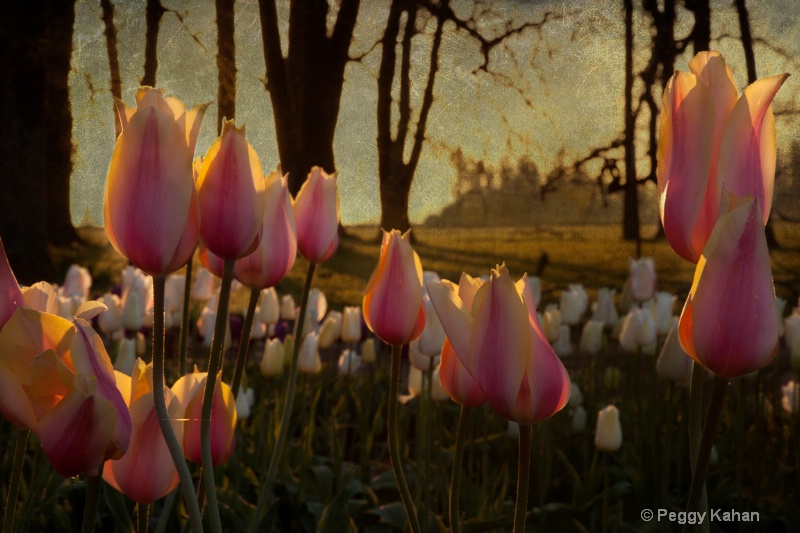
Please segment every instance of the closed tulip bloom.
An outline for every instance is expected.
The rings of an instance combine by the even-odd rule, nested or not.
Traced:
[[[705,245],[723,209],[723,191],[728,190],[739,196],[750,195],[757,199],[765,223],[771,207],[776,157],[775,125],[771,102],[788,75],[779,75],[760,79],[750,85],[738,99],[736,86],[730,70],[719,52],[710,51],[697,54],[689,63],[691,73],[676,72],[665,87],[660,120],[660,135],[657,172],[661,220],[669,243],[680,256],[695,263],[699,260]]]
[[[655,323],[650,313],[636,306],[625,316],[619,338],[620,345],[626,352],[635,353],[641,350],[647,351],[654,348],[657,339]]]
[[[165,309],[167,313],[181,312],[183,307],[183,299],[185,291],[186,277],[185,275],[172,274],[165,279]]]
[[[297,245],[294,215],[286,176],[282,177],[274,171],[267,180],[266,184],[264,216],[262,222],[260,243],[254,252],[237,260],[234,269],[233,277],[250,289],[259,290],[274,286],[291,270],[296,257]]]
[[[132,500],[140,504],[149,504],[173,490],[179,482],[177,471],[160,428],[154,402],[152,386],[152,364],[145,364],[141,359],[137,359],[132,367],[132,376],[116,373],[117,384],[131,412],[132,426],[130,445],[127,452],[122,458],[107,462],[103,470],[103,479]],[[182,438],[183,425],[181,421],[184,415],[180,402],[170,389],[165,389],[164,394],[172,428],[180,442]]]
[[[604,323],[596,320],[588,320],[585,324],[582,330],[580,341],[580,351],[590,355],[597,355],[600,351],[602,347],[602,339],[604,327]]]
[[[420,260],[410,243],[410,231],[402,235],[397,229],[390,232],[384,232],[379,262],[368,283],[362,305],[364,318],[369,329],[386,343],[396,345],[406,344],[420,335],[425,325],[425,310],[422,300],[422,268]]]
[[[373,364],[376,362],[377,358],[375,343],[375,339],[371,337],[363,341],[361,350],[362,354],[362,360],[364,364]]]
[[[318,166],[314,166],[299,191],[293,205],[297,230],[297,244],[299,253],[309,261],[313,263],[322,263],[334,255],[337,251],[339,242],[338,233],[339,216],[338,207],[337,174],[328,174]]]
[[[280,303],[278,298],[277,291],[273,288],[269,288],[261,291],[259,302],[259,310],[258,319],[263,323],[269,325],[277,323],[280,318]]]
[[[304,337],[298,356],[298,370],[303,373],[310,374],[315,374],[320,372],[322,368],[322,364],[318,346],[318,335],[312,331]]]
[[[341,326],[341,338],[344,343],[355,343],[360,341],[362,337],[361,321],[362,315],[360,306],[346,306],[343,311]]]
[[[619,321],[619,315],[615,303],[616,290],[608,288],[599,288],[597,295],[597,300],[593,306],[593,311],[592,320],[597,321],[612,327]]]
[[[588,297],[582,285],[578,284],[570,284],[567,291],[562,291],[560,301],[561,323],[569,325],[576,325],[580,323],[583,315],[586,311],[588,307]]]
[[[319,347],[322,349],[330,348],[341,336],[342,328],[343,313],[335,311],[331,311],[326,317],[320,329],[319,336]],[[360,337],[360,330],[359,332],[359,339]]]
[[[269,339],[265,344],[260,364],[260,370],[263,376],[268,377],[275,377],[279,376],[283,373],[284,361],[284,348],[279,339]]]
[[[291,294],[286,294],[281,297],[280,304],[280,320],[293,320],[296,318],[297,310],[296,304],[294,299]]]
[[[598,450],[604,452],[614,452],[619,450],[622,444],[622,431],[619,418],[619,410],[613,405],[609,405],[598,412],[598,416],[595,435],[595,445]]]
[[[107,293],[100,298],[100,301],[107,307],[106,311],[98,316],[98,326],[103,333],[110,335],[122,329],[122,318],[123,310],[121,300],[117,295],[111,293]]]
[[[492,271],[491,279],[479,288],[469,309],[452,287],[443,283],[430,285],[428,289],[431,300],[456,354],[472,377],[476,380],[492,408],[502,416],[522,424],[529,424],[546,419],[564,407],[569,399],[570,383],[566,370],[545,337],[538,320],[531,292],[525,275],[516,285],[511,279],[506,267],[502,266]]]
[[[692,367],[692,360],[680,345],[678,334],[678,318],[674,317],[672,321],[673,324],[667,336],[664,344],[656,362],[656,371],[659,376],[663,378],[668,379],[680,385],[688,385],[691,377]]]
[[[448,339],[446,338],[442,349],[439,369],[439,379],[441,386],[451,399],[462,405],[472,407],[485,403],[485,397],[477,382],[464,367]]]
[[[778,327],[776,321],[776,303],[769,256],[760,206],[754,199],[746,199],[742,204],[721,217],[710,236],[696,270],[692,287],[680,318],[679,333],[681,346],[696,361],[717,375],[729,378],[743,375],[766,366],[776,354],[778,343]]]
[[[663,336],[670,332],[673,324],[673,309],[676,297],[670,293],[666,292],[657,292],[654,298],[645,305],[645,309],[650,313],[653,318],[656,328],[657,335]]]
[[[561,313],[557,305],[551,304],[546,307],[543,317],[542,328],[544,333],[549,342],[554,343],[559,340],[561,333]]]
[[[358,372],[362,365],[362,358],[355,350],[345,349],[339,357],[337,365],[339,375],[351,375]]]
[[[227,260],[238,259],[254,251],[259,241],[265,210],[265,182],[258,156],[246,139],[244,126],[237,129],[232,121],[226,121],[220,137],[211,145],[202,162],[197,181],[198,197],[201,216],[200,241],[212,254]]]
[[[207,373],[195,371],[178,379],[171,389],[178,399],[184,411],[183,451],[187,459],[198,464],[202,463],[200,431],[201,431],[201,414],[203,395],[207,379]],[[235,447],[235,430],[237,419],[235,403],[231,388],[219,378],[216,382],[211,412],[211,450],[212,462],[215,466],[224,463],[229,458]]]
[[[23,298],[22,293],[8,261],[1,239],[0,240],[0,330],[13,313],[16,308],[23,305]]]
[[[89,297],[89,293],[92,283],[92,276],[86,268],[76,264],[72,264],[68,269],[60,292],[66,296],[82,296],[84,300]]]
[[[137,359],[136,354],[136,340],[129,338],[121,338],[118,344],[116,357],[113,366],[118,375],[121,374],[126,375],[130,377]]]
[[[439,354],[433,357],[423,354],[419,349],[419,339],[414,339],[409,344],[409,363],[416,368],[424,372],[430,370],[438,364]]]
[[[638,259],[629,258],[630,274],[630,287],[631,295],[636,302],[644,302],[650,300],[653,296],[655,292],[657,283],[656,273],[653,258],[647,257],[643,257]]]
[[[570,331],[570,327],[563,323],[560,328],[560,332],[558,340],[552,344],[553,349],[559,357],[564,357],[573,354]]]
[[[122,132],[117,139],[109,169],[105,192],[104,209],[106,234],[115,249],[144,271],[154,275],[164,275],[178,269],[188,261],[197,244],[200,223],[197,196],[192,171],[192,154],[206,106],[200,106],[188,111],[176,99],[165,99],[161,90],[143,87],[136,94],[137,107],[134,109],[119,103]]]
[[[313,312],[316,317],[317,322],[322,322],[326,315],[328,308],[327,299],[323,291],[318,288],[312,288],[309,293],[308,298],[308,312]]]
[[[139,293],[135,291],[128,291],[123,298],[123,302],[122,325],[124,329],[131,331],[137,331],[143,326],[143,308],[140,299]]]

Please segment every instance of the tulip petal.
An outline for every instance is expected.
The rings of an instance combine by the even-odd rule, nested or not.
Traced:
[[[75,330],[71,322],[58,316],[30,309],[18,308],[0,331],[0,346],[4,346],[0,352],[0,356],[14,375],[16,380],[24,387],[31,384],[31,373],[30,364],[33,359],[45,350],[52,349],[70,362],[69,350]]]
[[[0,238],[0,329],[6,323],[16,308],[23,305],[23,295],[9,264],[5,250]]]
[[[24,299],[24,306],[33,309],[43,312],[56,315],[58,314],[58,296],[52,285],[46,282],[38,282],[22,290],[22,294]]]
[[[97,300],[88,300],[79,306],[75,313],[75,318],[80,318],[87,321],[91,321],[95,317],[108,310],[108,307],[103,303]]]
[[[702,249],[694,246],[695,223],[706,193],[711,161],[711,145],[714,108],[712,103],[710,90],[693,75],[677,71],[670,80],[664,92],[660,125],[660,137],[657,174],[658,182],[660,215],[667,239],[676,252],[689,261],[696,262]]]
[[[110,443],[117,419],[114,407],[110,402],[93,394],[95,382],[93,376],[79,375],[75,377],[74,389],[66,396],[49,412],[40,420],[39,435],[43,450],[54,469],[63,477],[72,477],[84,472],[92,474],[103,462],[106,449]]]
[[[770,104],[778,91],[788,76],[784,74],[760,79],[747,87],[732,111],[723,135],[719,159],[719,175],[724,181],[726,189],[741,197],[751,196],[757,199],[765,223],[769,216],[772,203],[776,155],[775,126]]]
[[[34,432],[38,432],[38,422],[32,406],[25,391],[10,369],[4,361],[0,360],[0,413],[15,426],[27,428]]]
[[[471,407],[479,405],[485,402],[485,398],[481,390],[479,385],[462,364],[459,359],[449,339],[446,338],[442,349],[439,370],[439,379],[443,388],[451,398],[459,404]]]
[[[472,332],[468,360],[472,360],[473,370],[472,375],[476,378],[487,400],[496,411],[507,419],[512,419],[520,392],[521,378],[524,373],[531,344],[528,312],[505,266],[492,271],[492,278],[479,289],[473,303],[474,322]]]
[[[775,355],[778,341],[778,325],[775,319],[776,303],[768,249],[758,201],[750,199],[721,218],[708,241],[701,261],[698,265],[689,299],[681,316],[679,330],[681,345],[688,354],[718,376],[736,377],[766,366]]]

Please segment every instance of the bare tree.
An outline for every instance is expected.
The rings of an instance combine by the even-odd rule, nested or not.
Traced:
[[[146,0],[146,14],[145,55],[144,74],[139,84],[145,86],[156,86],[156,74],[158,65],[157,54],[157,49],[158,37],[161,20],[166,10],[159,0]]]
[[[105,28],[104,34],[106,39],[107,54],[109,62],[110,84],[110,88],[112,96],[117,99],[122,99],[121,89],[122,85],[118,55],[117,38],[117,33],[114,21],[114,6],[110,0],[100,0],[102,12],[101,20],[103,21]],[[112,109],[115,125],[115,133],[117,137],[121,132],[121,124],[119,116],[117,112],[116,105],[112,102]]]
[[[235,49],[234,6],[235,0],[216,0],[217,44],[218,92],[217,101],[218,105],[217,122],[217,132],[221,133],[223,119],[235,119],[236,83],[236,72]]]
[[[350,58],[349,53],[360,0],[341,0],[332,31],[328,36],[327,22],[330,6],[326,0],[292,0],[290,6],[288,44],[288,55],[283,55],[275,0],[259,0],[259,6],[266,71],[265,87],[269,93],[273,109],[280,161],[283,171],[289,173],[289,186],[292,193],[296,194],[312,166],[317,165],[329,172],[336,171],[333,143],[340,106],[345,67]]]
[[[2,80],[0,84],[0,168],[0,230],[12,267],[22,283],[29,283],[44,279],[51,279],[57,274],[50,259],[49,246],[65,246],[79,241],[70,216],[70,177],[73,165],[72,119],[68,85],[76,2],[61,0],[31,0],[26,2],[9,2],[4,5],[0,37]]]

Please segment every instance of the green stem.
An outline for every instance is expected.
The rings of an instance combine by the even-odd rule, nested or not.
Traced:
[[[462,467],[465,444],[468,432],[469,422],[474,409],[470,406],[462,405],[461,407],[457,429],[453,463],[453,468],[450,487],[449,514],[450,525],[452,533],[461,533],[460,522],[459,499],[460,495]]]
[[[700,505],[701,493],[704,487],[710,459],[710,454],[716,429],[721,413],[725,394],[729,382],[728,378],[715,376],[713,384],[710,403],[703,431],[701,442],[694,469],[687,507],[687,512],[697,512]]]
[[[150,504],[141,504],[140,502],[137,506],[137,533],[148,533],[149,529],[149,518]]]
[[[694,472],[700,447],[702,431],[703,409],[703,394],[705,374],[705,370],[698,362],[693,363],[689,397],[689,415],[688,419],[689,429],[689,437],[690,461],[692,472]],[[707,510],[707,496],[704,484],[701,488],[700,510],[703,512]],[[701,525],[701,530],[708,531],[708,521]]]
[[[525,424],[519,424],[519,450],[518,471],[517,490],[514,517],[513,533],[524,533],[526,525],[526,516],[528,497],[531,453],[531,425]]]
[[[153,285],[154,289],[153,363],[153,384],[154,404],[160,428],[179,476],[181,488],[192,528],[193,533],[202,533],[203,529],[202,520],[199,505],[194,493],[194,489],[190,471],[183,455],[182,447],[176,437],[168,414],[164,392],[165,387],[164,380],[164,306],[165,276],[155,276]]]
[[[260,296],[260,290],[252,289],[250,295],[246,317],[240,339],[234,373],[231,387],[234,398],[237,398],[248,354],[250,341],[250,335],[254,319],[255,310]]]
[[[258,524],[267,511],[268,496],[276,476],[281,457],[288,433],[296,386],[298,370],[298,356],[302,341],[302,337],[308,298],[316,266],[312,261],[309,265],[301,299],[301,306],[295,326],[293,349],[289,376],[285,396],[278,437],[272,455],[265,480],[261,487],[254,519],[248,527],[251,532],[256,531]]]
[[[165,499],[157,525],[155,533],[165,533],[167,525],[177,494],[178,490],[172,490]]]
[[[179,343],[178,366],[178,370],[179,376],[183,376],[185,372],[187,350],[188,342],[189,320],[189,313],[192,276],[194,252],[186,265],[184,292]]]
[[[610,506],[609,501],[609,483],[608,460],[608,453],[603,452],[603,475],[604,483],[603,488],[602,511],[602,532],[605,533],[608,531],[609,515],[609,510]]]
[[[17,499],[20,483],[27,444],[30,433],[29,429],[21,429],[17,429],[15,449],[6,505],[4,519],[3,531],[7,533],[12,533],[16,513]]]
[[[398,424],[398,409],[400,374],[402,345],[392,345],[390,384],[388,403],[388,443],[391,461],[403,505],[406,511],[412,533],[417,533],[421,531],[420,525],[402,465],[399,447]]]
[[[95,528],[96,518],[99,501],[99,497],[102,480],[102,466],[101,464],[98,474],[93,476],[87,476],[87,488],[84,507],[84,511],[81,529],[81,533],[93,533]]]
[[[223,273],[211,350],[201,413],[202,476],[204,480],[211,530],[217,533],[222,533],[222,527],[217,500],[211,446],[211,416],[217,376],[220,368],[222,353],[228,323],[228,312],[233,270],[235,260],[225,259]]]

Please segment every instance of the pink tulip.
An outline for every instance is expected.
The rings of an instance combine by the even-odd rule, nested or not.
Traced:
[[[0,240],[0,330],[8,320],[16,308],[23,305],[23,297],[16,279],[8,261],[1,239]]]
[[[103,479],[108,483],[137,503],[148,504],[165,495],[176,487],[179,481],[177,471],[160,428],[154,405],[152,389],[152,364],[147,365],[140,359],[136,359],[131,377],[118,372],[116,374],[117,385],[130,409],[132,424],[130,445],[127,452],[122,458],[107,462],[103,471]],[[182,440],[182,424],[183,412],[180,402],[170,389],[165,389],[164,393],[172,427],[179,441]]]
[[[758,201],[751,198],[720,218],[706,245],[696,270],[693,285],[680,318],[679,333],[680,344],[691,357],[717,375],[729,378],[743,375],[766,366],[776,354],[778,343],[778,326],[775,319],[776,301],[761,209]]]
[[[260,290],[274,286],[289,273],[294,263],[297,251],[297,242],[294,215],[286,176],[282,177],[274,171],[266,181],[266,205],[262,222],[262,234],[260,244],[254,252],[236,261],[233,275],[240,282],[251,289]]]
[[[779,75],[761,79],[751,84],[737,100],[737,90],[730,71],[719,52],[700,52],[689,64],[691,73],[676,72],[665,89],[662,104],[657,176],[659,189],[661,218],[667,238],[674,250],[685,259],[696,263],[720,214],[724,212],[723,191],[727,189],[740,196],[751,195],[758,200],[766,223],[772,200],[776,154],[774,118],[770,106],[775,95],[788,75]]]
[[[193,372],[182,377],[173,385],[172,390],[180,402],[185,414],[185,421],[183,441],[183,450],[186,458],[198,464],[202,464],[201,441],[200,437],[202,401],[208,373]],[[235,447],[235,430],[237,419],[235,403],[230,386],[217,379],[211,413],[211,446],[212,464],[217,465],[222,464],[229,458]]]
[[[202,162],[197,181],[199,205],[201,215],[200,240],[209,251],[223,259],[237,259],[254,251],[259,241],[259,232],[264,218],[265,202],[265,188],[263,175],[258,157],[251,145],[247,142],[244,127],[236,128],[233,121],[227,121],[223,126],[222,134],[210,147]]]
[[[410,243],[410,231],[402,235],[397,229],[384,233],[379,262],[368,283],[362,305],[364,318],[369,329],[385,342],[394,345],[403,345],[419,337],[425,325],[425,313],[422,298],[422,268],[420,260]]]
[[[297,195],[293,205],[297,229],[297,244],[299,253],[313,263],[322,263],[334,255],[338,247],[338,225],[339,221],[337,183],[337,177],[336,173],[329,175],[319,167],[314,166]]]
[[[200,221],[192,168],[192,155],[200,124],[207,105],[200,106],[188,111],[175,98],[165,99],[163,91],[142,87],[136,94],[137,105],[134,109],[119,103],[123,130],[117,140],[107,178],[104,207],[106,233],[115,249],[144,271],[153,275],[164,275],[178,269],[187,262],[197,244]]]
[[[449,284],[441,283],[428,285],[428,291],[435,309],[459,360],[478,384],[490,405],[502,416],[521,424],[529,424],[546,419],[564,407],[569,399],[570,381],[566,371],[545,337],[540,326],[526,275],[516,284],[512,281],[506,266],[493,270],[490,280],[480,286],[470,308]]]

